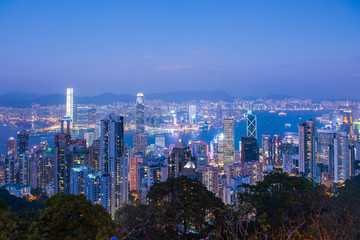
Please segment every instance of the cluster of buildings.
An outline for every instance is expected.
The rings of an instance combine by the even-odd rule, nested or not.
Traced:
[[[347,108],[336,117],[342,116],[340,124],[317,129],[316,121],[310,120],[300,124],[298,133],[286,133],[283,138],[265,133],[261,135],[261,149],[258,142],[257,118],[252,109],[258,109],[259,105],[249,105],[246,114],[237,115],[235,111],[223,110],[222,104],[215,104],[211,113],[207,108],[199,109],[198,105],[189,105],[186,111],[174,111],[166,106],[166,110],[170,115],[161,115],[157,108],[151,108],[154,114],[147,116],[148,109],[145,105],[145,99],[142,93],[137,94],[134,110],[133,119],[129,119],[131,110],[125,111],[125,114],[119,114],[119,108],[99,110],[93,107],[73,107],[73,89],[68,89],[64,116],[57,119],[60,131],[54,133],[53,150],[45,140],[38,146],[29,149],[29,131],[19,131],[16,139],[12,138],[7,141],[6,154],[0,161],[0,184],[13,194],[21,197],[31,195],[31,189],[44,189],[49,197],[56,193],[82,194],[95,204],[100,204],[113,215],[120,207],[132,201],[147,202],[147,193],[155,183],[164,181],[168,178],[184,175],[202,182],[206,188],[228,204],[234,203],[238,193],[243,191],[243,184],[253,184],[261,180],[270,171],[282,171],[296,176],[310,178],[317,182],[330,184],[342,182],[358,173],[357,166],[360,155],[359,125],[353,123],[351,109]],[[165,135],[155,133],[155,144],[148,144],[149,133],[157,129],[178,126],[186,129],[199,128],[210,122],[214,128],[223,129],[222,133],[217,134],[210,142],[195,140],[166,143]],[[246,119],[246,136],[242,136],[237,151],[235,147],[235,123],[238,116]],[[133,130],[133,147],[127,147],[124,138],[127,130]],[[156,117],[159,112],[161,121]]]

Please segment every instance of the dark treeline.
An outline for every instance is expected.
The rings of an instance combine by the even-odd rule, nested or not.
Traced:
[[[334,189],[327,189],[323,186],[302,178],[294,177],[279,173],[271,173],[255,185],[246,185],[244,193],[239,194],[237,203],[231,206],[225,205],[211,192],[207,191],[201,182],[183,176],[175,179],[171,178],[164,182],[154,184],[148,195],[149,204],[145,205],[136,203],[126,206],[117,211],[114,220],[100,205],[94,205],[83,196],[59,194],[45,200],[45,204],[29,202],[10,195],[3,189],[0,193],[0,239],[109,239],[114,236],[120,239],[360,239],[360,176],[347,181],[344,186]]]

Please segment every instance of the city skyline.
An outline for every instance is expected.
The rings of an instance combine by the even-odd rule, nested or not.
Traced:
[[[0,1],[0,80],[2,84],[0,93],[0,239],[7,239],[330,239],[360,239],[360,94],[360,2],[352,1],[230,0],[226,1],[190,0],[175,1],[145,0],[123,1],[58,1],[6,1]]]
[[[0,26],[3,30],[3,36],[0,40],[2,46],[0,78],[5,84],[0,93],[15,91],[28,91],[38,93],[60,93],[60,89],[71,87],[78,90],[77,94],[81,96],[94,95],[111,90],[115,93],[158,92],[168,92],[175,88],[179,90],[223,90],[236,97],[240,96],[278,94],[300,95],[300,97],[356,97],[359,84],[360,40],[360,5],[354,1],[339,2],[317,1],[304,1],[291,3],[287,1],[280,1],[275,4],[266,1],[248,2],[243,1],[217,2],[200,1],[196,2],[185,1],[168,3],[157,1],[149,3],[144,1],[121,3],[110,1],[105,4],[92,1],[71,3],[38,1],[29,3],[25,1],[14,2],[7,1],[0,3]]]

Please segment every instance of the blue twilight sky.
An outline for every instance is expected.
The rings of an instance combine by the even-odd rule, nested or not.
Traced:
[[[147,93],[180,90],[224,90],[235,96],[265,96],[271,94],[290,94],[303,97],[358,97],[360,90],[360,1],[334,0],[191,0],[99,1],[58,1],[0,0],[0,93],[12,91],[26,91],[44,94],[53,93],[65,93],[65,87],[74,87],[76,95],[93,95],[105,92],[136,94],[139,90]]]

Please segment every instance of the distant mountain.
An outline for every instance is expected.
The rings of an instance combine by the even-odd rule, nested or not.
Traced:
[[[247,96],[240,98],[247,101],[257,101],[255,100],[259,99],[259,97],[251,96]]]
[[[36,95],[38,94],[14,92],[0,95],[0,106],[20,108],[29,107],[33,104],[40,104],[41,106],[58,105],[66,104],[66,94],[51,94],[42,96]],[[195,100],[196,101],[202,100],[225,101],[230,102],[234,100],[234,97],[223,91],[179,91],[176,92],[145,94],[145,98],[151,100],[162,100],[166,102],[183,102]],[[86,104],[107,105],[116,102],[135,102],[136,96],[125,94],[104,93],[99,95],[90,97],[82,97],[74,96],[74,104]]]
[[[162,100],[168,102],[183,102],[195,100],[195,101],[204,100],[223,101],[232,102],[235,98],[227,93],[228,92],[222,91],[175,91],[177,92],[159,93],[149,94],[145,95],[146,100],[147,99],[155,100]]]
[[[7,100],[17,100],[15,101],[24,100],[31,100],[35,98],[40,97],[40,95],[32,93],[24,92],[18,92],[14,91],[16,92],[11,92],[3,94],[0,94],[0,100],[6,99]]]

